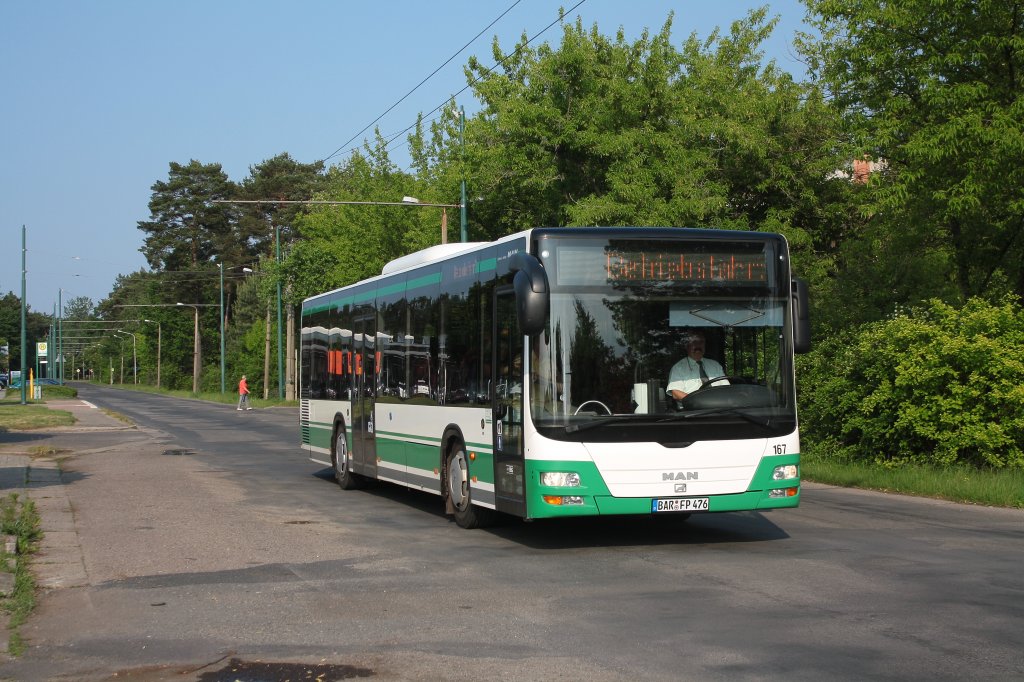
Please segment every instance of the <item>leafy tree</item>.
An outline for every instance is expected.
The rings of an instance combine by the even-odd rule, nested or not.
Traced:
[[[142,251],[158,276],[157,296],[141,303],[180,303],[204,306],[201,310],[200,336],[201,358],[217,357],[218,335],[207,330],[219,330],[219,322],[214,301],[219,300],[217,262],[224,263],[225,255],[235,253],[238,248],[235,211],[227,204],[212,203],[234,196],[236,188],[218,164],[202,164],[193,159],[187,166],[171,162],[168,181],[154,183],[150,204],[151,220],[138,222],[138,228],[147,234]],[[191,347],[186,356],[191,361],[193,354]],[[140,296],[140,292],[131,292],[131,296]]]
[[[141,250],[154,270],[172,270],[185,271],[198,269],[202,264],[212,262],[215,257],[232,251],[235,247],[235,235],[232,230],[233,212],[227,205],[210,203],[214,200],[230,198],[235,192],[235,186],[223,171],[220,164],[205,164],[192,160],[187,166],[171,161],[168,181],[156,181],[152,187],[153,192],[149,205],[152,220],[139,222],[137,227],[147,235]]]
[[[9,354],[7,358],[10,369],[20,370],[22,353],[21,344],[21,298],[11,291],[0,299],[0,342],[8,346]],[[26,307],[26,340],[29,347],[29,352],[26,359],[26,367],[32,367],[35,359],[34,344],[38,341],[46,340],[49,327],[52,319],[50,315],[43,314],[32,311],[30,307]]]
[[[68,319],[89,319],[93,317],[94,304],[91,298],[84,296],[78,296],[64,302],[62,314],[63,318]]]
[[[95,323],[94,305],[91,298],[84,296],[79,296],[63,302],[61,312],[63,319],[61,326],[62,338],[62,352],[66,359],[65,377],[70,379],[75,377],[73,365],[80,366],[78,362],[81,358],[83,349],[98,341],[102,336],[101,325]]]
[[[476,210],[481,204],[483,187],[475,170],[479,165],[480,154],[476,153],[478,143],[468,138],[464,145],[460,140],[461,112],[453,100],[442,112],[440,118],[431,124],[429,139],[423,128],[422,116],[418,121],[414,133],[409,136],[409,148],[414,176],[403,180],[423,202],[439,204],[457,204],[461,199],[461,186],[464,179],[471,194],[467,199],[468,238],[471,242],[488,238],[486,227],[476,215]],[[439,243],[440,233],[438,215],[444,215],[438,210],[423,210],[409,216],[420,219],[411,227],[406,241],[412,251]],[[447,242],[454,242],[460,239],[461,223],[460,208],[447,208]],[[475,163],[466,162],[471,158],[477,158]]]
[[[818,281],[826,276],[836,237],[848,219],[850,184],[833,176],[846,154],[836,143],[840,120],[815,89],[795,82],[771,62],[763,64],[762,44],[777,23],[762,8],[734,23],[727,35],[717,31],[704,41],[692,34],[679,49],[671,40],[671,17],[657,34],[646,33],[630,44],[620,32],[613,40],[578,23],[566,26],[560,47],[529,48],[523,40],[507,55],[495,44],[494,57],[502,63],[502,71],[488,71],[473,59],[469,66],[485,108],[466,131],[475,189],[487,198],[475,213],[487,238],[538,225],[674,225],[781,231],[791,240],[801,273]],[[455,159],[437,154],[439,164]]]
[[[399,206],[338,205],[317,207],[296,219],[300,236],[309,243],[295,247],[292,253],[299,263],[314,259],[327,269],[321,272],[321,291],[379,274],[382,267],[388,261],[417,249],[439,242],[439,237],[427,243],[418,238],[420,221],[430,209],[413,209]],[[364,153],[354,153],[342,164],[331,168],[327,175],[326,188],[317,198],[325,200],[393,203],[408,195],[415,183],[412,177],[396,168],[387,155],[385,142],[378,137],[375,147],[366,149]],[[301,265],[289,265],[285,271],[292,273],[301,272]]]
[[[0,299],[0,345],[8,345],[8,355],[0,359],[5,365],[0,371],[6,371],[8,361],[11,368],[20,367],[21,301],[13,292],[10,292]]]
[[[820,38],[805,36],[801,46],[815,77],[828,87],[835,103],[847,117],[861,153],[886,160],[887,170],[874,178],[863,210],[871,219],[843,259],[856,273],[847,283],[871,281],[873,291],[898,301],[912,301],[938,294],[963,300],[976,294],[996,298],[1008,290],[1024,295],[1024,136],[1024,13],[1019,3],[994,0],[908,0],[896,3],[879,0],[806,0]]]
[[[231,258],[225,257],[225,262],[240,264],[256,262],[258,254],[274,255],[274,227],[279,227],[283,240],[290,241],[296,217],[310,209],[300,204],[280,204],[273,201],[304,201],[312,199],[324,186],[324,164],[321,160],[310,164],[303,164],[296,161],[287,153],[282,153],[250,168],[250,175],[242,181],[238,188],[237,198],[250,201],[268,199],[272,201],[255,205],[244,205],[239,208],[238,239],[239,252]]]

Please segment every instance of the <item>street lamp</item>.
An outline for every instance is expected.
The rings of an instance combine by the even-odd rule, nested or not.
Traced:
[[[468,242],[467,217],[467,210],[466,206],[467,202],[465,172],[465,146],[464,142],[465,122],[465,114],[464,107],[460,107],[458,114],[460,123],[459,135],[460,133],[461,173],[462,177],[461,182],[460,217],[460,238],[462,243]]]
[[[136,335],[133,333],[118,329],[117,332],[127,334],[131,336],[133,340],[133,373],[134,379],[133,383],[137,385],[138,384],[137,377],[137,363],[136,340]]]
[[[162,341],[161,324],[159,321],[144,319],[143,322],[157,324],[158,328],[158,346],[156,380],[156,386],[159,390],[161,383],[161,345]]]
[[[457,206],[441,204],[442,211],[441,234],[441,244],[447,244],[448,240],[448,223],[447,208]],[[418,198],[411,196],[403,196],[402,200],[402,204],[407,205],[424,205]]]
[[[113,338],[117,338],[119,342],[120,364],[120,369],[119,384],[123,385],[124,357],[124,351],[123,346],[124,338],[117,334],[117,329],[111,332]],[[111,385],[113,385],[113,370],[112,359],[111,362]]]

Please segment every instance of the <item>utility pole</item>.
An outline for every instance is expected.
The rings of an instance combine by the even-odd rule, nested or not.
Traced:
[[[218,263],[220,278],[220,305],[219,309],[220,325],[220,390],[221,394],[225,394],[225,339],[224,284],[224,270],[222,261]]]
[[[20,366],[21,378],[21,390],[20,401],[22,405],[27,404],[27,387],[28,379],[26,359],[27,350],[26,317],[26,255],[27,251],[26,246],[26,228],[23,224],[22,231],[22,267],[21,290],[21,335],[20,339],[21,347],[21,362]]]
[[[271,305],[268,299],[266,309],[264,359],[264,363],[263,399],[266,400],[269,398],[269,382],[270,360],[271,328],[272,323],[271,312]]]
[[[281,262],[280,239],[280,227],[275,225],[276,260],[278,268],[277,277],[277,339],[278,373],[278,398],[284,400],[283,352],[282,343],[283,336],[282,323],[282,289],[280,268]]]
[[[57,334],[57,358],[59,365],[57,378],[60,385],[64,386],[64,370],[62,326],[63,320],[63,308],[62,297],[63,289],[58,289],[58,303]]]
[[[175,306],[190,307],[194,308],[194,326],[193,371],[193,394],[199,394],[201,366],[201,344],[199,332],[199,313],[198,309],[200,305],[208,305],[206,304],[190,304],[178,302]],[[211,306],[217,304],[207,304]]]
[[[199,394],[201,364],[201,345],[199,333],[199,318],[198,307],[194,307],[194,352],[193,375],[193,394]]]
[[[57,305],[54,303],[53,313],[49,335],[47,349],[47,378],[52,379],[54,378],[56,363],[54,359],[57,348]]]

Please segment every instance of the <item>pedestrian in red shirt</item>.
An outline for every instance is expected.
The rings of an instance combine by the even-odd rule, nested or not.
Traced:
[[[239,383],[238,389],[239,395],[238,411],[246,410],[250,410],[252,409],[249,403],[249,391],[246,376],[243,374]]]

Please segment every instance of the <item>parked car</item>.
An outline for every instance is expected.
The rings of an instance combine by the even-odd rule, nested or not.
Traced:
[[[49,378],[42,378],[40,379],[33,379],[35,385],[59,385],[59,382],[57,380]],[[11,389],[21,388],[21,383],[20,378],[14,381],[9,387]]]

